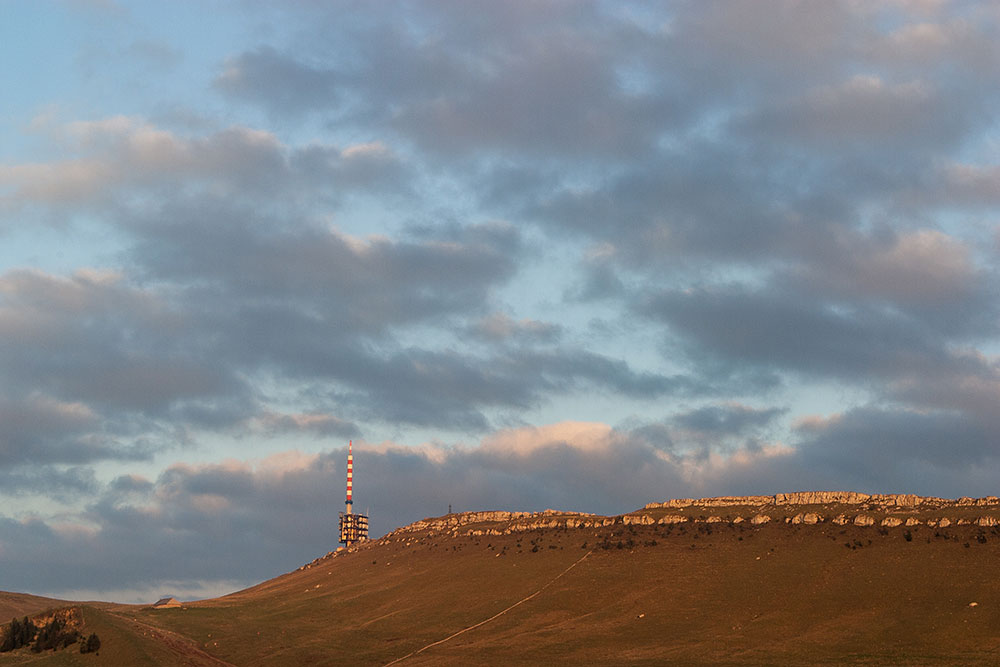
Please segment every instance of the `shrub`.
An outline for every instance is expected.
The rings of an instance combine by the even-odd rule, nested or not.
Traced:
[[[37,653],[46,650],[56,650],[60,648],[64,648],[78,641],[80,637],[78,631],[66,627],[64,622],[58,618],[54,618],[51,622],[43,627],[39,630],[31,650]]]
[[[99,651],[101,643],[99,637],[93,632],[85,641],[81,641],[80,649],[80,653],[96,653]]]

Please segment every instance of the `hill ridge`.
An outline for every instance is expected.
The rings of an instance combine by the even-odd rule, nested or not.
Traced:
[[[738,506],[779,505],[848,504],[865,504],[882,507],[917,507],[923,505],[941,507],[953,506],[958,507],[1000,505],[1000,498],[993,496],[977,497],[963,497],[952,499],[912,494],[872,494],[850,491],[801,491],[768,495],[729,496],[709,497],[697,499],[687,498],[673,499],[662,502],[650,502],[643,509],[668,508],[694,506]]]
[[[379,538],[329,552],[300,567],[305,570],[339,554],[369,549],[378,544],[397,543],[405,544],[415,538],[407,536],[422,532],[451,536],[496,536],[545,529],[603,528],[616,525],[663,525],[687,523],[739,524],[745,522],[755,525],[775,522],[799,525],[824,524],[888,527],[912,527],[921,525],[944,528],[953,525],[1000,526],[1000,496],[945,498],[912,494],[871,494],[853,491],[797,491],[764,495],[724,496],[697,498],[681,498],[650,502],[641,508],[624,514],[608,515],[550,509],[538,511],[478,510],[424,518],[399,527]],[[712,509],[718,513],[709,516],[684,514],[685,509]],[[957,514],[928,516],[927,512],[955,510]],[[970,516],[969,511],[975,508],[998,511]],[[656,511],[667,509],[680,511],[667,514]],[[809,508],[809,511],[793,512],[796,507]],[[742,511],[749,508],[755,510],[751,516]]]
[[[997,497],[945,499],[912,495],[819,491],[780,494],[667,500],[614,516],[562,511],[472,511],[425,518],[374,539],[328,554],[298,569],[239,592],[169,610],[122,605],[81,609],[119,664],[209,664],[258,665],[325,664],[348,655],[357,664],[457,665],[478,664],[848,664],[995,664],[1000,650],[995,620],[1000,604],[1000,584],[993,575],[1000,552],[1000,501]]]

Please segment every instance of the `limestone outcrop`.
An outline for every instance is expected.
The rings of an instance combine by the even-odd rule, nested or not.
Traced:
[[[808,526],[827,523],[842,526],[893,528],[923,526],[945,528],[954,526],[1000,527],[1000,498],[993,496],[978,498],[965,497],[954,500],[905,494],[871,494],[835,491],[781,493],[770,496],[725,496],[697,499],[685,498],[647,504],[642,510],[616,516],[602,516],[549,509],[541,512],[484,511],[449,514],[441,517],[423,519],[393,531],[381,539],[410,545],[413,533],[425,531],[432,535],[501,535],[547,529],[571,530],[615,526],[667,526],[691,523],[738,525],[745,522],[758,528],[773,522],[799,526]],[[996,508],[996,514],[971,514],[968,508]],[[730,511],[698,513],[698,509],[713,509],[726,508]],[[950,516],[938,514],[950,508],[957,513]],[[667,514],[656,511],[664,509],[675,510]]]
[[[913,494],[872,494],[844,491],[812,491],[781,493],[770,495],[709,497],[698,499],[686,498],[648,503],[644,509],[700,507],[747,506],[756,507],[770,505],[780,506],[791,505],[828,505],[833,504],[866,505],[872,508],[907,508],[947,506],[951,505],[961,507],[973,506],[977,507],[1000,506],[1000,498],[993,496],[977,498],[964,497],[953,500],[935,497],[926,497]]]

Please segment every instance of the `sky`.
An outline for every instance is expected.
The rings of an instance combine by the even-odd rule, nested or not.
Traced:
[[[1000,8],[996,3],[935,0],[713,1],[263,1],[0,0],[0,560],[0,589],[67,598],[149,602],[167,594],[187,600],[226,593],[294,569],[337,547],[337,512],[343,510],[347,443],[354,440],[355,509],[370,512],[373,538],[424,517],[465,510],[564,510],[617,514],[668,498],[828,489],[961,497],[997,494],[1000,477],[1000,295],[997,278],[1000,243]]]

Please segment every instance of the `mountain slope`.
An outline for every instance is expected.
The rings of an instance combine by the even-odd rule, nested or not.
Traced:
[[[22,617],[26,615],[31,615],[55,607],[70,604],[65,601],[19,593],[0,592],[0,623],[5,623],[14,617]]]
[[[652,664],[833,664],[854,663],[983,664],[1000,659],[1000,585],[993,573],[1000,553],[1000,504],[930,500],[916,504],[902,497],[846,502],[795,503],[768,497],[656,504],[620,518],[567,514],[468,513],[418,522],[377,540],[319,559],[301,569],[239,593],[170,610],[120,608],[108,617],[166,631],[218,659],[236,665],[317,665],[349,660],[360,664],[462,664],[615,663]]]

